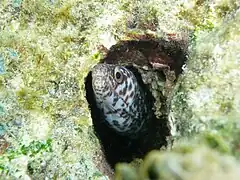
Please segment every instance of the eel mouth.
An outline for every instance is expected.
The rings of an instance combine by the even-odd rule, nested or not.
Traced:
[[[102,64],[98,64],[94,66],[92,70],[92,87],[95,93],[95,94],[99,95],[103,95],[107,90],[109,85],[109,82],[107,82],[107,74],[109,73],[109,69],[105,66]]]

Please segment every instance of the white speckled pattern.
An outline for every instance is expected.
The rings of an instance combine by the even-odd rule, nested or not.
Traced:
[[[95,96],[96,101],[98,108],[102,110],[106,121],[109,126],[119,133],[125,135],[136,133],[140,130],[145,120],[145,117],[148,111],[148,110],[145,104],[145,97],[144,93],[141,88],[138,84],[137,80],[133,73],[125,67],[121,66],[106,64],[98,64],[93,68],[92,73],[92,85]]]

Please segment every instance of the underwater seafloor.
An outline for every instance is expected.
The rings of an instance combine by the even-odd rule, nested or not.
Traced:
[[[124,0],[120,1],[66,0],[0,0],[0,179],[114,179],[124,179],[128,180],[141,179],[187,180],[194,179],[219,179],[238,180],[240,176],[240,30],[240,3],[236,0],[216,0],[212,1],[190,0],[159,0],[139,1]],[[121,40],[133,40],[137,37],[143,37],[147,35],[156,38],[170,38],[182,39],[187,42],[188,52],[186,64],[168,99],[169,121],[171,129],[170,145],[162,149],[150,152],[144,159],[137,159],[130,163],[117,163],[115,176],[106,160],[99,141],[94,132],[90,113],[85,95],[84,79],[91,68],[103,57],[103,53],[98,49],[103,46],[108,49]]]

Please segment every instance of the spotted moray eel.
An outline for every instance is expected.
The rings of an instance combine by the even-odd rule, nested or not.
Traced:
[[[119,134],[125,136],[133,137],[137,137],[143,126],[146,120],[148,119],[149,109],[146,102],[147,101],[146,96],[143,90],[140,86],[134,74],[130,70],[123,66],[116,65],[110,64],[98,64],[92,68],[92,85],[95,98],[97,106],[101,111],[108,126],[114,130]]]

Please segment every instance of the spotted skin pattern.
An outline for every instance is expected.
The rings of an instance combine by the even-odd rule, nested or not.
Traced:
[[[118,133],[122,135],[133,136],[131,137],[137,136],[142,127],[144,123],[147,118],[149,110],[146,105],[146,97],[143,91],[139,85],[135,76],[132,72],[125,67],[116,65],[108,64],[97,64],[92,71],[92,84],[93,90],[95,97],[97,106],[102,112],[104,116],[105,120],[109,127],[113,129]]]

